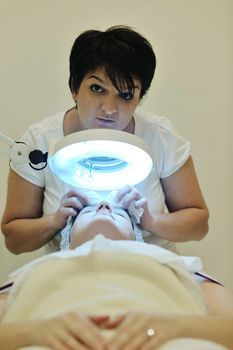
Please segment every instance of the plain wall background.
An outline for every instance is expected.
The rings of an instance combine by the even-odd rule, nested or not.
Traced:
[[[76,0],[19,0],[0,0],[0,98],[1,104],[0,131],[12,138],[17,140],[28,125],[57,112],[70,108],[72,101],[68,87],[68,59],[71,46],[81,31],[92,28],[103,29],[116,24],[125,24],[133,27],[144,35],[151,41],[157,56],[157,69],[154,81],[150,91],[143,103],[144,107],[159,115],[165,115],[173,121],[181,134],[192,142],[192,152],[201,187],[210,210],[210,232],[203,241],[178,244],[181,254],[201,256],[207,271],[233,289],[233,229],[231,204],[233,196],[233,158],[232,123],[233,59],[232,36],[233,0],[149,0],[141,1],[133,0],[112,2],[103,0],[97,2]],[[14,256],[5,249],[3,237],[0,237],[0,282],[4,281],[8,273],[44,251]],[[0,184],[1,188],[0,215],[3,211],[5,203],[8,166],[8,160],[0,157]]]

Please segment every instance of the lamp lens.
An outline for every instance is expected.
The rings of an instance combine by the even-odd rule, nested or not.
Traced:
[[[78,161],[77,164],[79,169],[84,171],[88,171],[89,173],[94,172],[103,173],[108,172],[113,172],[121,170],[127,167],[128,166],[128,162],[122,160],[117,158],[105,156],[94,156],[92,157],[84,158]]]

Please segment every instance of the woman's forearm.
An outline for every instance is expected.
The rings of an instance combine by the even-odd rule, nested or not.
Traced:
[[[56,234],[59,229],[53,216],[45,216],[40,218],[30,219],[15,219],[10,222],[3,225],[2,230],[4,234],[6,247],[14,254],[19,254],[25,252],[33,251],[40,248],[50,241]]]
[[[190,316],[190,318],[184,318],[182,322],[183,322],[183,332],[182,336],[187,337],[199,339],[203,339],[215,342],[223,345],[230,349],[233,349],[233,331],[232,333],[233,325],[233,317],[226,318],[228,317],[200,317]]]
[[[200,188],[191,157],[190,157],[183,166],[170,176],[161,179],[161,183],[163,190],[167,209],[169,213],[153,213],[151,212],[148,219],[145,217],[148,215],[143,215],[145,219],[142,223],[142,227],[151,232],[163,238],[176,242],[181,242],[193,240],[199,240],[203,238],[208,231],[208,224],[209,212]]]
[[[22,322],[17,322],[19,323],[12,323],[0,324],[0,338],[1,350],[15,350],[26,346],[31,345],[29,341],[28,336],[27,325]]]
[[[145,229],[165,239],[176,242],[182,242],[192,240],[200,240],[205,236],[208,231],[208,219],[209,215],[207,209],[191,208],[182,209],[172,213],[160,213],[151,215],[151,219],[144,223]]]

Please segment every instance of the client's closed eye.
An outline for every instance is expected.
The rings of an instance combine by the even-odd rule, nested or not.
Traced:
[[[124,218],[129,220],[130,218],[127,212],[128,211],[126,211],[123,209],[114,209],[114,213],[122,217],[124,217]]]
[[[116,212],[114,213],[122,217],[126,217],[126,215],[121,212]]]

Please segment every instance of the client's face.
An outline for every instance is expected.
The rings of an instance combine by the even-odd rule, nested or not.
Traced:
[[[81,210],[74,222],[72,229],[71,235],[70,248],[72,249],[81,244],[89,240],[94,238],[97,234],[102,233],[106,237],[115,240],[132,240],[134,236],[134,233],[131,220],[128,214],[125,210],[120,207],[115,206],[111,206],[108,202],[102,201],[99,205],[87,206]]]

